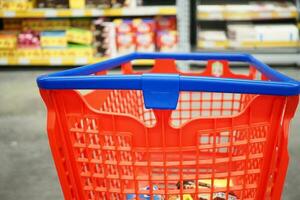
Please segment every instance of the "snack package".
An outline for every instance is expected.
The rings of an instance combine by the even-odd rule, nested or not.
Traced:
[[[177,32],[175,31],[161,31],[157,33],[156,43],[159,51],[164,52],[173,52],[177,51]]]
[[[99,56],[106,56],[110,57],[115,56],[117,52],[116,41],[116,33],[115,24],[112,22],[106,22],[102,19],[99,19],[94,21],[94,31],[93,29],[94,35],[94,40],[95,42],[93,44],[96,51],[96,55]]]
[[[67,46],[67,39],[65,31],[46,31],[41,33],[41,46],[44,48],[66,48]]]
[[[155,46],[154,37],[153,33],[146,33],[142,34],[138,33],[136,36],[136,49],[137,51],[146,52],[154,52],[155,50]]]
[[[24,10],[32,9],[34,4],[33,0],[1,0],[0,3],[0,9],[5,10],[13,10],[17,11]]]
[[[157,17],[156,18],[156,23],[157,29],[158,31],[169,30],[169,31],[172,30],[176,30],[176,17],[163,17],[159,16]]]
[[[71,24],[69,19],[25,19],[27,20],[23,20],[22,23],[23,30],[27,30],[44,31],[50,31],[65,30],[69,28]]]
[[[70,8],[75,9],[84,9],[85,7],[85,0],[69,0],[69,4]]]
[[[226,191],[217,191],[219,192],[214,192],[212,195],[212,199],[215,200],[226,200]],[[213,187],[211,185],[211,181],[210,179],[207,179],[203,180],[199,180],[198,183],[198,188],[200,189],[209,188]],[[226,188],[227,186],[227,179],[215,179],[214,182],[214,188]],[[195,181],[189,180],[184,180],[183,183],[183,189],[192,189],[196,188],[196,186]],[[209,193],[201,193],[203,194],[199,194],[197,197],[193,197],[201,200],[210,200],[211,198],[211,194]],[[234,192],[230,191],[228,194],[228,200],[238,200],[238,198]],[[179,190],[182,186],[180,183],[177,183],[177,187]],[[176,195],[170,197],[169,200],[174,199]],[[229,185],[232,186],[232,181],[229,181]],[[193,199],[192,196],[190,197],[186,197],[187,199],[189,198]],[[177,194],[177,198],[180,199],[178,196]]]
[[[89,8],[106,8],[110,7],[110,0],[86,0],[86,7]]]
[[[90,45],[92,43],[93,39],[92,32],[89,30],[82,29],[78,28],[70,28],[66,31],[67,41],[70,42],[80,44]]]
[[[71,26],[72,27],[77,28],[88,29],[86,30],[91,30],[92,25],[92,21],[91,19],[81,18],[74,18],[73,20],[72,18],[70,22]]]
[[[153,33],[154,32],[156,28],[155,21],[153,19],[145,18],[147,19],[138,18],[133,20],[133,25],[135,32],[143,34],[149,33]]]
[[[115,23],[116,29],[117,34],[121,34],[134,33],[135,31],[134,32],[134,27],[131,19],[115,19],[113,22]]]
[[[3,19],[3,29],[6,30],[14,30],[18,31],[22,29],[22,20],[20,19]]]
[[[36,4],[38,8],[68,8],[69,6],[69,0],[37,0],[37,3]]]
[[[141,194],[137,197],[139,198],[137,198],[135,194],[127,194],[126,196],[126,200],[134,200],[138,199],[142,200],[152,200],[150,199],[157,200],[163,200],[163,197],[160,195],[153,195],[153,198],[149,197],[151,196],[146,194]],[[154,192],[156,190],[158,190],[158,186],[154,185],[153,188]],[[144,190],[148,190],[151,188],[148,186],[144,188],[141,189]]]
[[[18,47],[21,48],[40,48],[41,44],[40,39],[40,33],[36,31],[23,31],[25,32],[21,32],[18,36]]]
[[[17,41],[17,37],[16,32],[8,31],[1,31],[0,34],[0,49],[15,49],[16,47]]]
[[[117,48],[119,53],[127,53],[135,51],[136,47],[136,42],[135,40],[136,38],[134,33],[127,33],[125,34],[117,34],[116,40],[117,44]]]

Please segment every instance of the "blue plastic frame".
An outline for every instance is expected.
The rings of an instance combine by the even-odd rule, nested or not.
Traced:
[[[200,91],[213,92],[236,93],[243,93],[286,96],[299,95],[300,91],[300,82],[297,81],[274,70],[267,65],[248,54],[228,53],[134,53],[114,58],[90,65],[67,70],[47,75],[42,75],[37,78],[37,83],[40,89],[112,89],[135,90],[143,90],[146,108],[171,109],[176,108],[179,91]],[[107,70],[136,59],[163,59],[186,60],[199,60],[203,61],[212,60],[224,60],[249,63],[271,80],[270,81],[248,80],[208,77],[203,77],[163,74],[122,75],[88,76],[103,70]]]

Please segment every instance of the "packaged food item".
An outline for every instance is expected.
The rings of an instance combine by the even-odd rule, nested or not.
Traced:
[[[177,51],[177,32],[175,31],[159,31],[157,34],[157,36],[156,43],[159,51],[164,52],[173,52]]]
[[[143,34],[148,33],[152,33],[154,32],[156,28],[155,21],[152,19],[148,18],[142,19],[143,18],[138,18],[133,20],[133,25],[135,32]]]
[[[8,31],[1,31],[0,34],[0,49],[14,49],[16,48],[17,40],[17,36],[16,32]]]
[[[67,46],[67,39],[65,31],[45,31],[41,33],[41,46],[44,48],[66,48]]]
[[[32,9],[33,7],[34,1],[32,0],[1,0],[0,3],[0,9],[7,10],[16,10],[16,11]]]
[[[140,194],[138,197],[138,199],[135,194],[127,194],[126,196],[126,200],[138,200],[136,199],[145,200],[152,200],[150,199],[157,200],[163,200],[163,197],[160,195],[153,195],[153,198],[150,197],[152,196],[145,194]],[[158,190],[158,186],[154,185],[153,188],[153,190]],[[148,186],[142,189],[143,190],[148,190],[151,188]]]
[[[235,193],[231,191],[226,194],[226,191],[222,192],[224,191],[221,192],[217,191],[219,192],[214,192],[212,195],[212,199],[215,200],[226,200],[227,194],[228,196],[228,200],[238,200],[238,198]],[[179,189],[182,187],[184,188],[182,189],[194,189],[197,187],[195,183],[195,181],[189,180],[184,180],[182,186],[178,181],[177,186],[178,190]],[[226,188],[228,183],[227,179],[215,179],[214,182],[214,188]],[[211,188],[211,180],[209,179],[205,179],[203,180],[199,180],[198,183],[198,187],[199,189],[204,188]],[[196,198],[199,200],[210,200],[211,198],[211,194],[209,193],[201,193],[203,194],[199,194]],[[193,199],[192,196],[188,197],[189,196],[186,196],[187,200],[189,198]],[[232,186],[232,181],[229,181],[229,185]],[[173,195],[172,198],[175,198]]]
[[[37,0],[37,3],[36,4],[38,8],[68,8],[69,6],[69,0]]]
[[[136,43],[135,40],[136,38],[134,33],[127,33],[125,34],[117,34],[117,39],[116,39],[118,51],[120,53],[127,53],[135,51],[136,47]]]
[[[69,28],[66,32],[67,37],[67,41],[70,42],[80,44],[90,45],[91,44],[93,39],[92,32],[89,30],[82,29],[78,28]]]
[[[113,22],[115,23],[116,29],[117,34],[121,34],[132,33],[136,32],[134,31],[134,27],[131,19],[115,19]]]
[[[28,30],[30,31],[25,31],[21,32],[18,36],[18,47],[21,48],[40,48],[41,44],[40,43],[40,33],[36,31]]]
[[[22,20],[20,19],[3,19],[3,29],[6,30],[14,30],[18,31],[22,29]]]
[[[69,19],[25,19],[27,20],[23,20],[22,23],[23,30],[27,30],[44,31],[50,31],[65,30],[69,28],[71,24]]]
[[[156,23],[157,29],[158,31],[169,30],[169,31],[172,30],[176,30],[176,17],[171,17],[173,16],[167,17],[163,16],[162,18],[162,16],[158,16],[157,18],[156,16]]]
[[[92,25],[92,21],[91,19],[81,18],[73,18],[75,19],[71,19],[70,24],[70,26],[76,28],[80,28],[84,29],[91,30]]]
[[[137,33],[136,38],[136,49],[137,51],[146,52],[154,52],[155,50],[155,46],[154,37],[153,33]]]
[[[84,9],[85,7],[85,0],[69,0],[69,4],[70,8],[75,9]]]
[[[94,26],[93,30],[94,34],[94,40],[95,42],[93,44],[96,51],[96,56],[106,56],[110,57],[115,56],[117,52],[116,41],[116,33],[115,24],[112,22],[107,22],[103,19],[99,19],[94,21]]]
[[[86,7],[89,8],[106,8],[110,7],[110,0],[86,0]]]

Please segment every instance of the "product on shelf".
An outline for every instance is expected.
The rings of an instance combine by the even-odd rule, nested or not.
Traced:
[[[229,39],[236,41],[256,41],[256,35],[254,27],[252,23],[248,23],[238,24],[232,23],[234,24],[229,24],[227,25],[228,35]]]
[[[160,31],[157,33],[156,40],[157,46],[159,51],[164,52],[173,52],[177,50],[177,32],[175,31]]]
[[[73,9],[84,9],[85,7],[85,0],[69,0],[69,7]]]
[[[134,33],[118,33],[116,37],[116,41],[117,45],[118,53],[127,53],[132,52],[136,50],[136,34]]]
[[[217,30],[201,30],[198,34],[198,47],[201,48],[224,48],[228,47],[228,40],[225,31]]]
[[[37,4],[36,2],[38,8],[68,8],[69,6],[69,0],[37,0]]]
[[[70,28],[66,30],[67,40],[69,42],[80,44],[90,45],[92,43],[93,39],[93,38],[91,30],[82,29],[78,28]]]
[[[65,31],[43,31],[45,32],[41,32],[41,46],[44,48],[66,48],[67,46],[67,39]]]
[[[126,200],[134,200],[138,199],[143,200],[150,200],[152,199],[150,195],[145,194],[141,194],[137,196],[139,197],[137,199],[136,194],[127,194],[126,196]],[[154,195],[153,196],[153,200],[163,200],[164,198],[160,195],[156,195],[158,194]],[[154,185],[153,188],[154,192],[155,191],[159,189],[158,186]],[[150,187],[148,186],[144,188],[141,188],[141,190],[150,190]]]
[[[148,33],[152,33],[156,30],[156,26],[155,21],[154,19],[147,18],[143,19],[141,18],[137,18],[132,21],[134,30],[137,33],[144,34]]]
[[[89,8],[105,8],[110,7],[110,0],[86,0],[86,7]]]
[[[262,24],[258,25],[255,25],[254,27],[256,35],[256,40],[259,41],[298,41],[299,39],[299,31],[296,25],[290,24],[278,24],[274,25],[266,24]]]
[[[176,30],[176,17],[170,16],[171,17],[167,17],[163,16],[165,17],[158,16],[157,18],[156,16],[156,23],[157,21],[156,27],[158,31],[167,30]]]
[[[201,40],[208,41],[226,41],[227,39],[225,31],[215,30],[201,30],[201,32],[199,32],[199,36],[197,37]]]
[[[117,34],[134,33],[135,32],[133,24],[131,19],[115,19],[113,22],[115,23],[116,29]]]
[[[108,57],[115,56],[117,51],[116,42],[116,31],[115,24],[112,22],[106,22],[102,19],[99,19],[94,21],[94,44],[93,44],[96,51],[96,55],[100,57],[101,56],[106,56]]]
[[[22,29],[22,20],[20,19],[3,19],[3,29],[6,30],[14,30],[18,31]]]
[[[80,28],[90,30],[92,25],[92,21],[91,19],[79,18],[73,18],[75,19],[71,19],[70,24],[71,22],[71,27]]]
[[[14,10],[18,11],[23,10],[27,10],[33,8],[34,2],[33,0],[1,0],[0,3],[0,9],[7,10]]]
[[[153,33],[137,33],[136,38],[136,49],[137,51],[146,52],[154,52],[155,50],[155,46],[154,37]]]
[[[23,20],[22,24],[23,30],[27,30],[27,29],[31,30],[42,31],[50,31],[61,30],[65,30],[69,28],[71,24],[69,19],[25,19],[27,20]]]
[[[0,31],[0,49],[15,49],[16,47],[17,41],[17,37],[16,32],[10,31]]]
[[[40,39],[40,33],[36,31],[29,30],[27,31],[21,32],[18,36],[18,47],[21,48],[40,48],[41,44]]]

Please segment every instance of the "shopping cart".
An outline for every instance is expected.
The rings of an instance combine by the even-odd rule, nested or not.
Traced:
[[[300,88],[300,83],[276,71],[248,54],[205,54],[133,53],[91,65],[40,76],[37,80],[41,95],[48,109],[48,133],[49,141],[65,199],[85,200],[90,199],[110,200],[127,199],[192,199],[196,200],[201,199],[280,199],[288,165],[289,155],[287,150],[289,125],[298,104]],[[190,60],[206,62],[206,69],[202,72],[178,72],[175,60]],[[155,61],[151,71],[134,71],[130,62],[140,59],[151,59]],[[231,71],[229,66],[231,62],[248,63],[250,67],[249,74],[236,74]],[[123,75],[106,74],[107,70],[121,65]]]

